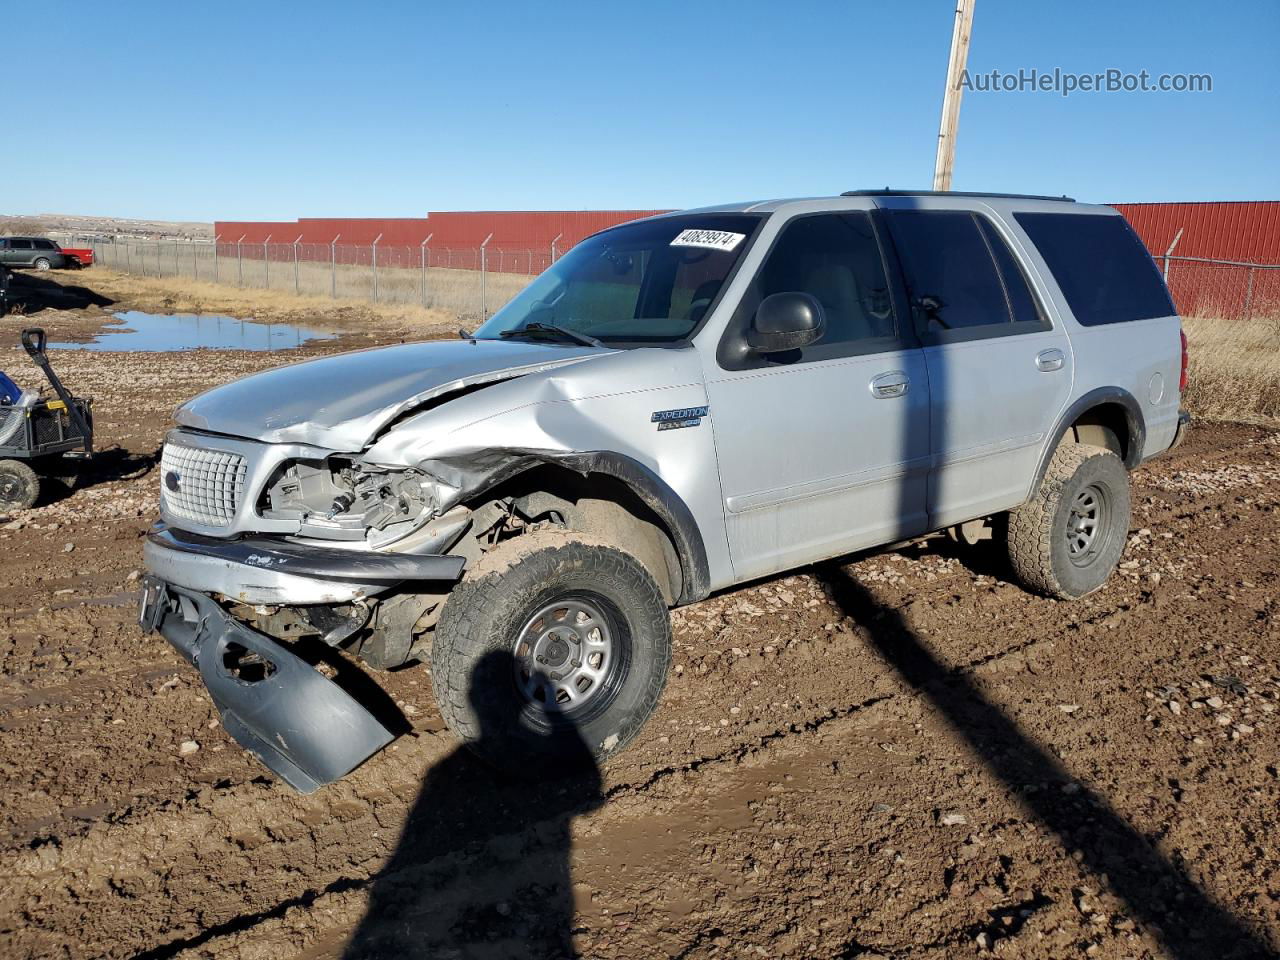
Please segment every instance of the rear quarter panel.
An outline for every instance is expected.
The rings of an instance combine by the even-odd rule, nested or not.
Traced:
[[[1180,397],[1178,389],[1181,363],[1180,319],[1176,316],[1088,327],[1074,324],[1071,332],[1076,364],[1075,396],[1080,396],[1096,388],[1118,386],[1128,391],[1140,405],[1146,428],[1146,436],[1142,454],[1143,460],[1164,451],[1172,444],[1177,425]]]
[[[1066,406],[1095,389],[1117,387],[1129,392],[1141,410],[1147,436],[1140,456],[1143,460],[1166,450],[1174,442],[1180,404],[1179,382],[1181,369],[1181,320],[1177,315],[1084,327],[1076,320],[1051,271],[1030,238],[1016,221],[1015,214],[1021,210],[1119,216],[1111,207],[1072,203],[1066,210],[1055,204],[1025,204],[1011,200],[997,202],[998,212],[1010,231],[1017,235],[1042,297],[1058,322],[1062,324],[1070,339],[1073,363],[1073,384]],[[1050,431],[1045,446],[1056,443],[1057,435]]]

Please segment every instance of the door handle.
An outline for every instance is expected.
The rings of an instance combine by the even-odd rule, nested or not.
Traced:
[[[1065,355],[1062,350],[1054,348],[1043,351],[1036,356],[1036,365],[1039,370],[1043,372],[1051,372],[1061,369],[1064,365],[1065,359]]]
[[[903,371],[893,371],[876,376],[871,380],[869,385],[873,396],[879,399],[885,399],[901,397],[907,393],[909,385],[909,379]]]

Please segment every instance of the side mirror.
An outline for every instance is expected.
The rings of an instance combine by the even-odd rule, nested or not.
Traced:
[[[933,295],[924,295],[915,299],[914,304],[924,315],[926,322],[936,323],[945,329],[949,329],[949,325],[942,319],[941,312],[946,305],[942,299]]]
[[[810,294],[798,292],[783,292],[768,296],[760,303],[746,338],[748,343],[756,352],[764,354],[800,349],[817,341],[825,332],[825,316],[820,302]]]

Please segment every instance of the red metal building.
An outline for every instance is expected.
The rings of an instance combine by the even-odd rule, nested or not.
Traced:
[[[587,236],[616,224],[664,212],[659,210],[618,210],[614,211],[457,211],[432,213],[420,218],[304,218],[290,222],[217,221],[214,230],[222,243],[277,244],[337,245],[367,248],[377,240],[380,248],[417,248],[429,238],[434,261],[437,251],[469,251],[472,257],[488,236],[488,250],[549,254],[554,241],[557,254],[562,254]],[[1183,230],[1173,255],[1274,264],[1280,263],[1280,201],[1141,203],[1113,205],[1129,219],[1155,258],[1163,256],[1178,231]]]
[[[1158,258],[1164,255],[1180,229],[1182,233],[1173,251],[1174,256],[1208,258],[1266,264],[1280,264],[1280,201],[1242,201],[1238,202],[1121,203],[1113,204],[1131,223],[1152,254]]]
[[[381,247],[417,247],[430,237],[431,248],[477,249],[491,233],[489,249],[549,251],[554,241],[560,254],[596,231],[621,223],[662,212],[655,210],[628,210],[624,211],[482,211],[430,213],[424,218],[302,218],[293,222],[216,221],[213,230],[222,243],[262,244],[269,239],[273,243],[333,244],[367,246],[377,241]]]

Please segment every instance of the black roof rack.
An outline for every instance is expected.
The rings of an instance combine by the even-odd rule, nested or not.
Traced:
[[[1075,202],[1075,199],[1065,195],[1057,196],[986,192],[918,190],[901,190],[886,188],[882,189],[864,189],[842,192],[842,197],[867,196],[943,196],[1040,200],[1067,202]]]

